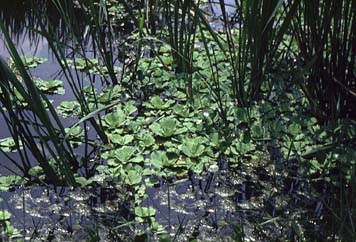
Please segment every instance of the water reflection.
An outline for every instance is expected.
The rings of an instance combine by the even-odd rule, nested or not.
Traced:
[[[61,187],[20,187],[14,192],[1,193],[1,197],[5,200],[2,204],[3,209],[7,209],[12,213],[11,222],[20,230],[26,241],[87,241],[94,238],[93,234],[97,234],[106,241],[116,241],[118,237],[122,241],[128,241],[130,234],[128,226],[116,230],[113,228],[134,219],[124,205],[126,202],[120,194],[109,188],[82,188],[73,189]],[[116,237],[116,233],[120,235]]]

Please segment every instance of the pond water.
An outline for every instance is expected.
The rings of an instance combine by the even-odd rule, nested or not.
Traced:
[[[273,241],[281,239],[293,239],[303,233],[318,239],[327,239],[328,225],[323,222],[329,211],[322,205],[327,193],[334,190],[322,180],[313,181],[300,175],[297,168],[292,164],[285,170],[279,170],[278,145],[265,143],[265,156],[258,164],[243,163],[237,168],[230,169],[230,165],[222,157],[219,163],[219,170],[203,176],[191,174],[184,178],[166,181],[162,181],[157,185],[146,190],[148,197],[143,201],[143,205],[156,208],[156,220],[168,229],[169,235],[177,241],[228,241],[243,234],[246,241]],[[12,213],[11,223],[23,233],[25,240],[44,241],[88,241],[89,237],[104,241],[124,241],[133,240],[140,241],[140,237],[135,235],[136,227],[132,222],[135,216],[128,208],[135,202],[124,193],[133,195],[129,188],[116,188],[111,182],[104,181],[97,187],[76,188],[47,186],[24,186],[8,192],[1,192],[3,200],[1,207]],[[45,57],[49,60],[34,70],[31,75],[45,79],[63,79],[65,90],[70,90],[69,86],[58,72],[58,64],[49,50],[47,40],[37,39],[25,27],[31,20],[26,1],[14,0],[0,6],[0,16],[7,26],[12,26],[9,30],[16,42],[17,47],[27,56]],[[10,175],[9,171],[3,168],[5,166],[16,172],[16,168],[0,153],[1,166],[0,175]],[[62,95],[56,95],[51,97],[57,105],[64,100],[73,100],[73,94],[69,91]],[[9,133],[4,123],[3,117],[0,117],[0,139],[8,137]],[[4,42],[0,41],[0,56],[7,58],[8,54]],[[221,12],[217,3],[208,7],[216,16]],[[75,119],[64,119],[64,125],[69,126],[74,123]],[[17,159],[17,153],[12,153],[11,158]],[[233,13],[234,8],[229,5],[228,10]],[[235,1],[226,1],[231,5]],[[80,146],[78,152],[84,152]],[[152,242],[158,239],[152,237]]]

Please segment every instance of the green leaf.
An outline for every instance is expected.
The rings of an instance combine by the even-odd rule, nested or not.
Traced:
[[[154,151],[151,156],[151,162],[153,166],[159,169],[163,167],[170,167],[174,166],[175,163],[177,159],[176,157],[172,158],[173,157],[168,157],[166,152],[164,151]]]
[[[28,172],[28,174],[34,177],[39,178],[39,177],[44,175],[44,171],[42,167],[40,166],[35,166],[31,168]]]
[[[35,68],[39,65],[44,63],[44,62],[48,61],[48,59],[40,57],[31,57],[21,56],[21,60],[26,68]]]
[[[14,175],[11,175],[7,176],[0,176],[0,191],[8,191],[12,186],[16,186],[20,185],[24,182],[24,178],[23,178],[19,176]]]
[[[152,131],[154,133],[159,136],[168,138],[169,137],[186,132],[188,130],[185,128],[179,128],[178,130],[178,124],[176,120],[170,117],[165,117],[167,118],[162,118],[159,123],[153,123],[150,127],[150,128]]]
[[[82,186],[87,186],[93,182],[92,179],[87,179],[84,177],[75,177],[75,181]]]
[[[296,135],[300,133],[301,131],[301,125],[297,123],[292,123],[294,124],[289,125],[287,131],[290,134],[295,136]]]
[[[231,145],[231,150],[233,154],[238,155],[245,155],[250,152],[254,151],[256,148],[254,144],[252,143],[245,143],[241,141],[237,141],[232,147]]]
[[[128,175],[129,185],[133,185],[138,184],[142,181],[142,176],[138,171],[134,170],[130,170],[128,173]]]
[[[80,106],[78,102],[76,101],[63,101],[57,108],[58,112],[64,117],[68,117],[81,114],[80,113]]]
[[[150,134],[148,133],[144,135],[140,140],[139,144],[144,147],[149,147],[153,145],[154,145],[155,141],[154,137]]]
[[[156,211],[154,208],[150,207],[135,207],[135,215],[142,218],[149,217],[151,217],[155,215]]]
[[[262,129],[261,125],[257,124],[253,124],[251,128],[251,133],[252,137],[256,138],[260,138],[263,137],[263,127]]]
[[[49,94],[63,94],[65,93],[65,89],[63,87],[63,82],[60,80],[48,80],[36,79],[35,82],[36,86],[44,93]]]
[[[106,126],[110,128],[116,128],[122,126],[126,121],[126,116],[124,112],[122,110],[118,109],[117,111],[110,113],[104,116],[104,122],[105,126]]]
[[[113,143],[122,145],[126,145],[133,141],[134,138],[133,135],[127,135],[115,134],[111,134],[110,137],[110,139]]]
[[[150,103],[146,103],[145,106],[149,107],[149,108],[161,110],[169,108],[171,104],[175,103],[174,102],[173,100],[169,100],[165,102],[158,96],[154,96],[153,98],[152,96]]]
[[[129,146],[124,146],[119,149],[115,151],[115,157],[120,161],[124,163],[127,163],[133,155],[135,153],[136,149],[135,147]]]
[[[187,138],[183,141],[182,148],[182,152],[187,156],[191,158],[196,158],[200,156],[206,151],[206,147],[202,144],[206,141],[203,137],[197,137],[193,138]]]
[[[173,106],[173,112],[178,115],[185,118],[186,116],[187,118],[190,114],[189,108],[185,105],[177,104]]]
[[[12,137],[8,137],[8,138],[1,139],[0,142],[0,149],[4,152],[16,152],[17,149],[15,141]],[[22,146],[20,143],[20,148],[22,148]]]
[[[0,221],[2,222],[6,220],[9,220],[11,218],[11,214],[6,210],[2,211],[0,211]]]
[[[126,103],[123,109],[123,110],[126,114],[127,115],[129,116],[130,115],[137,111],[137,107],[134,105],[134,101],[130,101]]]

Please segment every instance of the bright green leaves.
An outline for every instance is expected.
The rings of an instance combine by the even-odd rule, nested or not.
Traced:
[[[63,87],[63,82],[60,80],[48,80],[36,79],[35,82],[36,86],[40,89],[39,90],[46,94],[63,94],[65,93],[65,89]]]
[[[13,186],[17,186],[22,184],[24,182],[24,178],[23,178],[19,176],[12,175],[8,176],[0,176],[0,191],[7,191],[13,187]]]
[[[112,86],[105,87],[102,92],[98,95],[97,99],[97,103],[98,102],[102,104],[109,104],[110,102],[121,98],[122,91],[123,87],[119,85],[115,85],[115,86],[112,87]],[[88,90],[87,94],[90,100],[95,103],[96,100],[95,99],[93,93],[93,89],[90,87]]]
[[[96,59],[92,58],[85,58],[87,59],[81,58],[77,58],[73,59],[67,59],[63,61],[62,62],[62,63],[72,67],[73,68],[82,72],[86,72],[87,73],[101,75],[103,76],[108,75],[109,72],[107,66],[103,66],[103,63],[98,63],[100,62]],[[115,74],[119,73],[121,70],[121,68],[117,66],[113,66],[112,68]]]
[[[0,149],[4,152],[15,152],[17,151],[17,147],[16,143],[14,139],[10,137],[2,139],[0,139]],[[19,143],[20,148],[23,146]]]
[[[151,161],[150,161],[153,166],[159,169],[160,169],[163,167],[174,167],[177,157],[171,156],[168,159],[167,153],[164,151],[154,151],[151,155]]]
[[[136,207],[135,210],[135,216],[137,216],[141,218],[149,217],[154,216],[155,216],[156,212],[154,208],[150,207]]]
[[[70,117],[75,115],[79,115],[80,113],[80,106],[78,102],[76,101],[63,101],[57,108],[57,110],[62,117],[67,118],[65,117]]]
[[[136,112],[137,112],[138,109],[137,108],[135,105],[134,101],[128,101],[130,102],[126,102],[123,108],[124,113],[129,116],[130,115],[131,115]]]
[[[115,156],[119,161],[123,163],[127,163],[133,155],[135,153],[136,149],[135,147],[129,146],[123,146],[114,152]]]
[[[84,177],[78,176],[77,177],[76,175],[75,180],[78,184],[82,186],[86,186],[90,185],[93,181],[92,179],[88,179]]]
[[[159,122],[153,123],[150,127],[151,131],[155,134],[159,136],[168,138],[174,135],[181,134],[187,131],[187,129],[185,128],[178,128],[178,124],[179,124],[174,118],[168,117],[166,118],[162,118]]]
[[[163,231],[164,229],[164,227],[158,223],[157,222],[155,219],[156,210],[154,208],[150,207],[136,206],[135,209],[135,221],[138,223],[145,223],[149,224],[150,229],[152,232],[156,232]]]
[[[65,128],[65,130],[67,138],[74,147],[78,147],[83,142],[84,138],[84,130],[79,126],[77,126],[73,128]]]
[[[179,104],[177,104],[173,106],[173,112],[177,115],[181,117],[186,118],[190,115],[190,111],[188,106]]]
[[[20,231],[13,226],[10,222],[10,219],[12,215],[6,210],[2,210],[4,211],[0,211],[0,227],[2,227],[2,235],[4,234],[10,238],[20,238],[21,236]],[[11,240],[12,242],[12,239]]]
[[[23,56],[22,55],[21,60],[26,68],[35,68],[39,65],[44,63],[44,62],[48,61],[48,59],[40,57],[29,57]]]
[[[98,65],[98,60],[96,59],[89,59],[76,58],[74,61],[69,59],[66,60],[67,64],[72,65],[72,67],[82,71],[96,70],[95,69]]]
[[[173,100],[164,101],[158,96],[154,96],[153,98],[152,96],[150,103],[147,103],[145,104],[148,108],[160,110],[168,109],[174,102]]]
[[[1,223],[6,220],[10,220],[11,216],[11,214],[6,210],[2,211],[0,211],[0,221]]]
[[[187,138],[183,141],[182,148],[181,148],[183,153],[187,156],[191,158],[196,158],[201,156],[206,150],[206,148],[204,144],[206,141],[207,140],[202,137],[197,137],[193,138]]]
[[[125,114],[122,110],[119,109],[114,112],[108,114],[104,116],[104,124],[106,127],[113,128],[117,128],[123,125],[124,125],[127,120],[127,116]]]
[[[44,171],[42,167],[37,165],[37,166],[32,167],[28,172],[29,175],[35,178],[40,180],[44,180],[46,178],[45,175]]]
[[[245,156],[252,153],[256,148],[255,144],[254,144],[251,142],[247,143],[240,141],[236,141],[231,147],[231,152],[236,155],[240,155]]]
[[[153,136],[149,133],[146,133],[141,136],[139,141],[139,145],[145,148],[147,148],[154,145],[155,144],[155,140]]]
[[[132,135],[126,135],[116,134],[112,134],[110,137],[111,142],[116,144],[123,145],[121,146],[126,145],[130,143],[134,140],[134,136]]]
[[[141,166],[136,165],[129,168],[132,168],[128,170],[126,177],[126,183],[130,185],[133,185],[140,184],[142,180],[142,170]]]

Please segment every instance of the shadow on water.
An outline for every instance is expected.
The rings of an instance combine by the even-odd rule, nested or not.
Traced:
[[[2,1],[0,8],[0,17],[11,36],[14,42],[19,43],[23,41],[30,41],[32,47],[36,45],[40,39],[39,35],[37,34],[35,30],[39,29],[40,23],[37,14],[47,14],[52,17],[49,19],[42,18],[41,21],[48,21],[60,31],[61,29],[61,19],[59,14],[54,5],[51,2],[53,1],[41,0],[18,0],[14,1]],[[42,8],[38,8],[39,5]]]
[[[337,188],[322,179],[314,180],[301,175],[298,167],[292,165],[287,169],[287,173],[278,171],[275,160],[271,159],[272,155],[267,153],[265,158],[253,164],[241,164],[238,168],[230,169],[224,159],[220,160],[219,171],[202,176],[192,175],[185,179],[169,182],[162,182],[159,187],[148,189],[149,198],[143,203],[147,206],[153,206],[158,212],[155,217],[170,230],[170,235],[180,241],[190,241],[194,239],[201,241],[229,241],[233,237],[243,239],[243,241],[255,241],[256,237],[263,241],[300,241],[304,238],[314,238],[318,241],[330,240],[331,236],[328,221],[330,211],[328,207],[333,204],[324,201],[328,198],[328,193],[332,191],[336,192]]]

